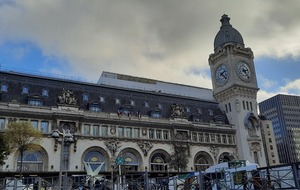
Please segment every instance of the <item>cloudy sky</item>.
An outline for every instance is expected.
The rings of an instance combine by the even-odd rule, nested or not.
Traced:
[[[245,47],[250,47],[254,53],[256,70],[260,90],[258,96],[258,102],[280,93],[300,95],[300,2],[296,0],[283,1],[279,0],[158,0],[17,0],[0,0],[0,63],[2,68],[13,68],[18,70],[56,74],[96,82],[102,71],[106,71],[201,87],[212,88],[208,59],[209,54],[213,52],[213,42],[221,24],[219,20],[223,14],[229,15],[231,24],[243,35]]]

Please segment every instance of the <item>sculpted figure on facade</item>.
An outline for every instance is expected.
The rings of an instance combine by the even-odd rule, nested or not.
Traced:
[[[118,151],[121,146],[121,142],[112,140],[110,141],[105,141],[104,143],[108,149],[111,153],[113,155],[115,155],[117,151]]]
[[[62,93],[58,96],[58,103],[60,104],[75,105],[77,104],[77,99],[76,99],[73,91],[69,90],[67,90],[63,89]]]
[[[217,160],[217,156],[218,156],[220,150],[218,150],[220,149],[214,146],[210,146],[210,151],[214,157],[215,160]]]
[[[184,108],[180,105],[176,104],[173,104],[171,107],[171,117],[176,118],[182,118],[184,115]]]
[[[149,142],[139,142],[137,143],[140,148],[142,151],[145,157],[146,156],[147,156],[149,151],[152,149],[153,145]]]

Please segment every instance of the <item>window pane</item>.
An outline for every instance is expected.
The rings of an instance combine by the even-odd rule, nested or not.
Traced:
[[[169,139],[168,136],[168,131],[164,130],[163,132],[163,136],[164,140],[168,140]]]
[[[156,133],[156,137],[157,139],[161,139],[161,130],[157,130]]]
[[[126,137],[131,138],[132,138],[132,129],[130,128],[126,128]]]
[[[109,136],[108,135],[108,126],[101,126],[101,135],[105,137]]]
[[[118,137],[124,137],[124,128],[122,127],[118,127]]]
[[[152,139],[154,138],[154,130],[153,129],[149,129],[149,138]]]
[[[48,96],[49,95],[48,90],[44,89],[43,91],[42,89],[42,96]]]
[[[3,84],[1,86],[1,91],[3,92],[7,92],[7,85]]]
[[[93,128],[92,135],[94,136],[98,136],[99,134],[99,125],[93,125],[93,126],[92,130]]]
[[[32,127],[36,129],[38,129],[38,121],[34,120],[32,120],[31,123]]]
[[[86,135],[90,135],[90,125],[86,124],[83,126],[83,134]]]
[[[140,136],[140,130],[137,128],[135,128],[134,131],[134,138],[139,138]]]
[[[5,128],[5,118],[0,118],[0,130],[4,130]]]
[[[41,131],[44,133],[48,133],[49,123],[48,121],[42,121],[41,124]]]

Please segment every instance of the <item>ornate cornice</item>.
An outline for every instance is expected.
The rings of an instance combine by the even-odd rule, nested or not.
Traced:
[[[234,86],[230,88],[219,93],[214,95],[216,99],[218,102],[222,102],[227,100],[238,96],[239,97],[244,97],[254,99],[256,99],[257,95],[258,88],[253,88],[238,86]]]

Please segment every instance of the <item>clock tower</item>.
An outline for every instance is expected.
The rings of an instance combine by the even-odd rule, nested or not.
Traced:
[[[219,103],[221,110],[225,112],[230,123],[234,125],[236,129],[237,159],[248,160],[253,163],[255,162],[261,166],[266,166],[266,160],[263,145],[262,138],[257,109],[257,96],[258,88],[254,64],[254,58],[252,50],[249,48],[245,48],[244,42],[241,34],[229,23],[230,19],[227,15],[223,15],[221,19],[221,27],[214,40],[214,52],[209,57],[209,62],[211,73],[213,88],[213,94],[215,98]]]

